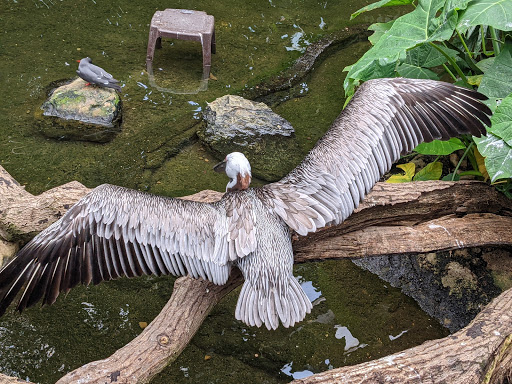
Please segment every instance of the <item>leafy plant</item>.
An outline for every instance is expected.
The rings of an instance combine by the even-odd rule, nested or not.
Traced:
[[[414,10],[390,22],[374,24],[368,28],[374,32],[369,39],[373,46],[355,63],[344,70],[348,72],[344,84],[346,94],[349,99],[359,83],[373,78],[397,76],[440,80],[448,77],[460,85],[468,87],[478,86],[478,90],[489,97],[488,105],[495,113],[491,120],[493,126],[488,129],[488,135],[474,141],[469,137],[442,142],[436,141],[418,146],[415,151],[423,154],[446,155],[461,149],[465,150],[461,160],[467,157],[474,170],[464,172],[485,178],[488,171],[491,182],[504,181],[511,185],[512,169],[512,40],[509,36],[512,29],[512,0],[399,0],[382,0],[362,8],[353,14],[351,19],[370,10],[393,5],[414,5]],[[454,172],[447,177],[453,180],[457,180],[460,161]],[[481,156],[485,157],[485,168],[481,161]]]

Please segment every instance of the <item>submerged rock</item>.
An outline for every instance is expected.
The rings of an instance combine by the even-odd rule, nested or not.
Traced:
[[[279,180],[298,164],[303,157],[295,139],[295,130],[288,121],[276,114],[265,104],[251,101],[238,96],[226,95],[215,100],[206,107],[204,114],[206,126],[198,132],[199,138],[221,158],[224,158],[226,154],[236,151],[244,153],[251,164],[253,176],[269,181]]]
[[[420,254],[383,256],[352,260],[355,264],[375,274],[392,285],[401,289],[403,293],[414,298],[425,312],[439,320],[445,327],[454,332],[464,327],[496,296],[500,293],[500,289],[496,286],[484,254],[494,251],[484,253],[480,248],[468,248],[459,250]]]
[[[121,102],[119,94],[114,89],[87,86],[84,80],[78,78],[69,83],[55,88],[41,107],[42,115],[39,120],[41,132],[48,137],[67,140],[78,140],[98,142],[107,142],[113,139],[120,130],[121,114]]]

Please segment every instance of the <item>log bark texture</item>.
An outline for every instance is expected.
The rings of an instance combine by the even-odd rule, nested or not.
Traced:
[[[484,245],[495,246],[510,245],[512,241],[512,202],[504,196],[482,182],[423,182],[400,184],[377,183],[356,211],[342,224],[298,238],[294,242],[295,260],[299,262],[344,257],[354,258],[393,254],[436,251]]]
[[[512,202],[485,184],[476,182],[420,182],[399,185],[378,183],[353,215],[343,223],[307,236],[292,239],[297,262],[346,257],[364,257],[388,254],[435,251],[472,246],[501,245],[512,246]],[[512,289],[493,301],[468,327],[442,340],[436,340],[386,358],[350,367],[339,368],[344,376],[359,381],[368,373],[377,381],[392,377],[391,382],[417,382],[421,379],[430,383],[479,383],[493,362],[498,362],[492,374],[510,374],[511,353],[507,336],[512,333],[510,306],[512,302]],[[80,379],[80,383],[147,383],[184,349],[210,311],[224,296],[241,283],[242,279],[238,273],[233,273],[227,285],[220,286],[186,277],[177,280],[171,298],[158,316],[138,337],[106,359],[87,364],[64,376],[58,383],[73,383]],[[60,217],[64,211],[89,190],[78,183],[69,183],[38,196],[30,195],[0,166],[0,238],[19,240],[33,235]],[[333,370],[307,379],[302,382],[344,382]],[[213,201],[223,195],[213,191],[204,191],[189,198],[200,201]],[[445,373],[433,371],[444,367],[455,372],[468,381],[445,380]],[[470,350],[476,350],[477,354],[470,355]]]
[[[90,190],[79,182],[74,181],[49,190],[39,195],[35,196],[26,191],[4,168],[0,166],[0,240],[7,242],[27,241],[61,217],[67,210]]]

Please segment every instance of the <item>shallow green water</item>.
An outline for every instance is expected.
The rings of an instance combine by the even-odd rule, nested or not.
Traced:
[[[366,4],[361,0],[341,1],[261,0],[249,2],[225,1],[156,1],[48,0],[18,1],[6,0],[0,4],[0,86],[0,164],[31,192],[37,193],[75,179],[91,187],[107,182],[167,195],[184,195],[207,189],[224,190],[226,179],[210,170],[215,160],[196,140],[194,135],[206,102],[228,93],[236,93],[286,68],[298,56],[307,43],[347,25],[349,13]],[[297,328],[272,331],[248,328],[233,319],[238,292],[234,292],[216,307],[180,358],[155,379],[153,383],[183,382],[206,383],[285,382],[294,377],[375,358],[445,335],[446,331],[422,312],[414,302],[369,273],[361,271],[346,260],[297,266],[296,271],[315,304],[313,312]],[[72,369],[89,361],[106,357],[141,332],[138,322],[150,322],[171,295],[173,278],[124,279],[89,288],[78,287],[51,307],[30,309],[21,315],[10,312],[0,320],[0,371],[43,383],[51,383]],[[76,60],[89,55],[121,81],[124,112],[123,130],[109,145],[45,139],[39,132],[34,116],[45,97],[45,90],[52,81],[75,76]],[[150,19],[154,11],[166,7],[200,9],[216,16],[217,53],[212,60],[212,73],[217,80],[210,80],[207,91],[192,95],[178,95],[159,91],[150,86],[145,67],[146,46]],[[339,113],[343,104],[343,67],[354,62],[368,46],[359,43],[349,51],[336,53],[317,66],[313,74],[304,79],[301,96],[278,106],[274,110],[292,123],[305,154]],[[198,85],[202,67],[200,47],[197,43],[164,41],[164,49],[156,52],[154,64],[156,84],[166,87],[193,88]],[[359,22],[386,21],[397,11],[389,9],[388,13],[365,16]]]

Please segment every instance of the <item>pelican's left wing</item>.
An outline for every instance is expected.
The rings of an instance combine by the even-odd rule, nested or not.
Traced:
[[[211,204],[157,196],[121,187],[106,184],[96,188],[69,209],[63,217],[32,239],[0,273],[0,316],[24,286],[18,307],[19,311],[34,304],[42,298],[44,304],[53,304],[60,292],[67,292],[79,283],[89,284],[92,280],[94,284],[122,276],[157,275],[166,274],[199,276],[218,284],[224,284],[228,278],[233,260],[247,255],[256,248],[252,222],[241,228],[231,221],[243,214],[223,200]]]
[[[489,116],[492,112],[481,101],[487,97],[475,91],[438,81],[399,78],[370,80],[361,85],[345,109],[300,165],[280,181],[263,187],[261,191],[266,204],[280,216],[297,233],[304,235],[330,223],[338,224],[347,218],[373,186],[401,155],[411,151],[420,143],[440,139],[444,140],[462,134],[479,136],[485,132],[484,124],[490,125]]]

